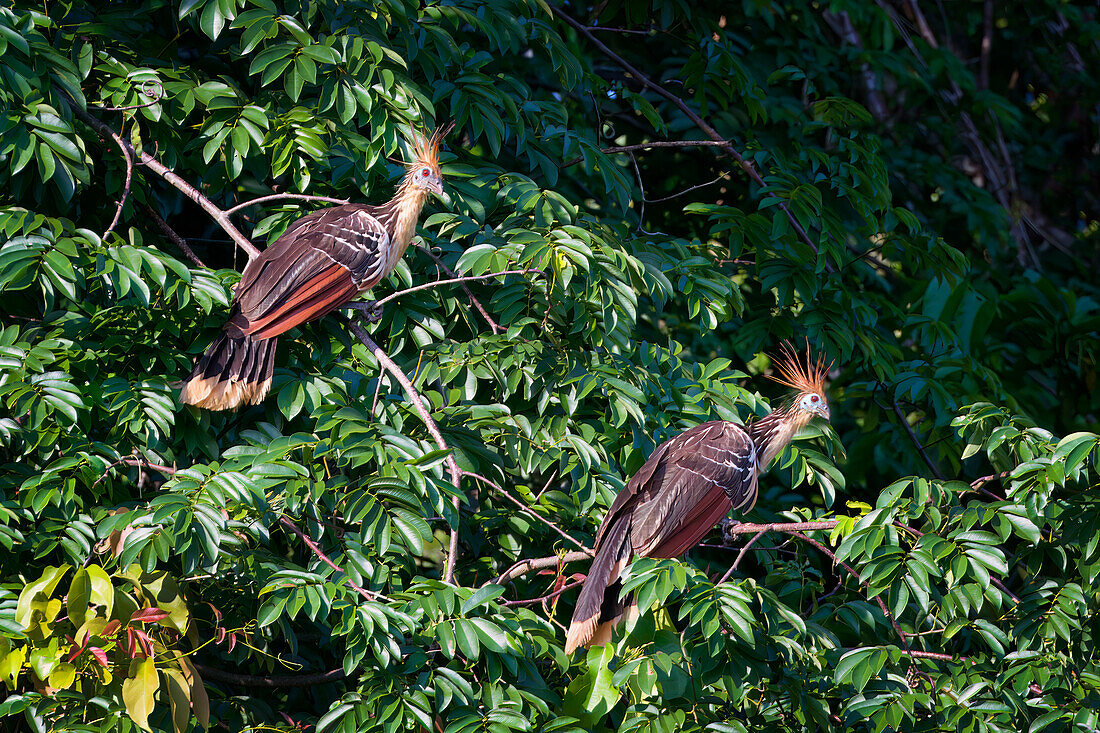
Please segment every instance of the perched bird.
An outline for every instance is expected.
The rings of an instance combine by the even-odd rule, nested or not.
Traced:
[[[780,375],[773,379],[798,391],[792,401],[745,426],[725,421],[706,422],[663,442],[621,491],[606,514],[596,536],[596,554],[580,594],[566,638],[567,654],[581,646],[607,644],[628,603],[636,614],[635,604],[620,599],[621,573],[634,556],[665,558],[678,556],[696,544],[731,508],[748,512],[756,502],[759,478],[772,460],[814,416],[830,419],[823,381],[830,367],[820,360],[811,364],[808,353],[804,366],[790,348],[784,348],[784,357],[775,363]]]
[[[439,143],[450,127],[436,131],[429,140],[417,134],[414,145],[415,157],[391,201],[381,205],[347,204],[315,211],[293,222],[272,245],[248,263],[236,288],[232,310],[220,336],[207,349],[181,386],[180,401],[212,410],[224,410],[261,402],[270,388],[277,335],[344,306],[382,280],[393,270],[412,240],[421,209],[429,193],[444,196],[438,157]]]

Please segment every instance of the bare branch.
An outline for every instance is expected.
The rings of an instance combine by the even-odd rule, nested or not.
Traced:
[[[491,582],[502,585],[517,577],[524,575],[530,572],[576,561],[591,558],[590,551],[575,551],[549,557],[520,560]]]
[[[367,600],[372,601],[390,601],[387,597],[381,594],[362,588],[351,580],[350,576],[328,558],[318,545],[295,524],[289,517],[281,516],[279,521],[305,542],[317,557],[337,572],[343,574],[347,584]]]
[[[740,167],[759,185],[764,186],[764,181],[751,162],[748,161],[713,127],[688,106],[686,102],[655,82],[608,47],[598,39],[583,25],[556,6],[551,6],[551,11],[588,39],[598,50],[628,72],[642,85],[649,88],[672,103],[701,130],[737,162]],[[792,227],[803,241],[817,255],[818,248],[784,201],[777,204],[788,218]],[[834,271],[830,263],[826,262],[826,269],[830,272]]]
[[[475,276],[459,276],[448,279],[434,281],[397,291],[373,303],[374,307],[380,307],[391,300],[403,295],[414,292],[428,289],[447,284],[460,283],[483,280],[499,276],[513,274],[538,274],[545,277],[545,273],[538,269],[523,269],[521,270],[507,270]]]
[[[725,147],[731,145],[730,141],[724,140],[717,141],[711,140],[684,140],[682,141],[654,141],[632,145],[601,148],[601,152],[609,154],[629,152],[656,148],[716,147]],[[583,161],[583,156],[579,156],[561,164],[561,168],[569,167]]]
[[[741,549],[731,566],[718,583],[722,583],[726,582],[738,566],[741,561],[748,551],[768,530],[762,529],[754,535]]]
[[[126,165],[126,169],[123,190],[117,205],[113,219],[103,234],[101,238],[105,239],[118,223],[130,191],[133,171],[133,160],[130,152],[129,147],[119,135],[109,128],[106,129],[109,135],[119,148],[123,155]]]
[[[178,190],[201,206],[251,259],[258,255],[259,251],[231,222],[228,215],[202,194],[193,186],[174,173],[148,153],[143,151],[139,153],[124,139],[121,144],[143,165],[151,169]],[[103,136],[110,136],[114,133],[107,125],[93,117],[81,108],[66,95],[62,95],[77,116]]]
[[[143,457],[137,455],[135,450],[135,456],[131,457],[120,458],[107,466],[99,478],[93,483],[92,488],[105,480],[111,469],[115,468],[121,465],[144,468],[157,471],[171,477],[178,470],[174,467],[160,465],[152,463]]]
[[[594,556],[594,552],[586,547],[555,524],[533,511],[530,507],[514,497],[503,488],[491,480],[481,475],[461,469],[462,474],[483,482],[514,504],[524,513],[549,527],[566,540],[575,545],[590,556]]]
[[[440,450],[450,450],[450,446],[445,441],[435,422],[426,408],[422,398],[408,377],[393,361],[371,338],[364,329],[354,321],[349,321],[349,327],[353,334],[372,352],[383,368],[391,374],[402,386],[408,398],[420,416],[426,428]],[[443,575],[444,583],[453,584],[458,548],[458,526],[451,528],[447,557]],[[451,482],[457,491],[461,492],[461,472],[453,456],[448,454],[444,461],[449,473]],[[453,504],[457,517],[461,506],[461,497],[456,495],[453,499]]]
[[[922,458],[937,479],[944,480],[945,476],[936,464],[927,453],[924,447],[908,422],[896,399],[892,399],[893,409],[901,424],[905,429]]]
[[[205,268],[206,266],[191,249],[183,238],[165,222],[163,218],[149,205],[143,205],[145,212],[153,221],[184,253],[187,258],[195,265]]]
[[[523,599],[512,601],[505,601],[501,602],[501,606],[516,606],[531,605],[553,599],[558,596],[571,589],[583,584],[584,580],[579,580],[568,584],[556,591],[540,597],[529,599]]]
[[[277,200],[294,200],[324,202],[340,205],[349,203],[349,200],[332,197],[287,193],[262,196],[236,205],[224,211],[226,215],[231,215],[247,207]]]
[[[485,308],[463,282],[462,287],[470,301],[486,321],[495,335],[500,333],[502,329],[488,313]],[[442,269],[453,278],[459,278],[456,272],[451,269],[437,256],[426,247],[418,244],[416,246],[430,257]]]

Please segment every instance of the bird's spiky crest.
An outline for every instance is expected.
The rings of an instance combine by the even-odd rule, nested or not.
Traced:
[[[411,165],[418,167],[422,165],[427,165],[437,168],[439,167],[438,154],[441,141],[454,127],[454,122],[443,127],[437,128],[429,138],[418,132],[414,132],[413,149],[416,159]]]
[[[819,356],[816,361],[812,361],[808,347],[807,348],[804,360],[800,360],[795,348],[788,342],[784,342],[781,347],[781,353],[772,361],[780,376],[768,375],[771,379],[800,393],[811,393],[824,394],[825,379],[829,371],[833,367],[833,362],[826,363],[823,356]]]

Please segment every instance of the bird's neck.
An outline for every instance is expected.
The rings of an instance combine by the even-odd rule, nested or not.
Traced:
[[[747,425],[747,431],[753,443],[759,470],[764,471],[771,462],[791,441],[796,434],[808,424],[811,416],[806,412],[780,408]]]
[[[394,254],[394,263],[401,258],[412,240],[420,213],[427,197],[427,191],[423,188],[413,185],[410,178],[406,177],[391,200],[376,209],[374,215],[389,232]]]

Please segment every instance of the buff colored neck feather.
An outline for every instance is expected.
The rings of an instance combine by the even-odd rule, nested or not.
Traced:
[[[812,414],[804,410],[792,409],[778,409],[750,425],[749,432],[757,451],[758,470],[763,472],[775,458],[812,419]]]
[[[411,179],[407,177],[398,190],[394,200],[395,205],[395,217],[393,227],[392,242],[394,246],[392,258],[389,269],[399,261],[412,240],[421,210],[426,200],[428,193],[426,189],[412,185]]]

